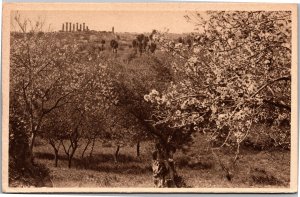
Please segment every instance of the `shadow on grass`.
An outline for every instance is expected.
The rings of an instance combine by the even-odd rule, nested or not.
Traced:
[[[88,156],[83,158],[84,159],[74,158],[74,160],[80,160],[84,161],[88,159],[89,160],[93,159],[92,160],[92,162],[114,162],[114,158],[112,154],[96,154],[91,157]],[[138,163],[143,162],[139,158],[128,155],[120,154],[118,157],[118,162],[121,163],[125,163],[136,162]],[[53,156],[55,155],[51,153],[39,152],[37,152],[34,154],[36,158],[41,159],[48,160],[52,160],[56,157]],[[68,160],[68,159],[66,155],[59,155],[59,160]]]
[[[54,156],[52,153],[39,152],[35,152],[34,155],[35,158],[39,159],[50,160],[54,160],[55,157]]]
[[[206,170],[210,169],[214,167],[214,165],[213,161],[209,158],[203,158],[199,160],[199,159],[196,160],[186,156],[185,156],[178,158],[176,164],[178,168],[187,168],[187,167],[194,170]]]
[[[118,158],[118,162],[114,162],[114,158],[113,155],[109,154],[96,154],[91,157],[88,156],[81,159],[82,158],[73,158],[72,163],[73,168],[82,169],[86,169],[98,171],[103,172],[120,173],[127,174],[136,174],[147,173],[152,171],[150,164],[151,163],[148,164],[137,158],[129,155],[126,155],[120,154]],[[50,153],[36,152],[34,156],[38,159],[50,160],[54,160],[54,155]],[[59,155],[59,163],[62,162],[66,163],[68,159],[67,156],[63,155]]]
[[[151,166],[145,164],[133,162],[126,162],[118,161],[117,163],[113,162],[98,162],[100,161],[96,159],[98,158],[91,157],[87,157],[83,159],[74,159],[74,167],[81,169],[86,169],[98,171],[102,172],[106,172],[122,174],[140,174],[152,172]]]

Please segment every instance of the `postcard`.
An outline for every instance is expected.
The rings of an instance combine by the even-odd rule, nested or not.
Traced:
[[[246,3],[177,3],[3,3],[2,52],[2,185],[4,193],[50,193],[54,192],[99,193],[109,192],[118,193],[238,193],[286,193],[297,192],[298,139],[297,128],[297,37],[297,4]]]

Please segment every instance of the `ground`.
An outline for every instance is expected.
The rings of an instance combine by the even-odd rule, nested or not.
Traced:
[[[35,148],[36,162],[44,164],[50,169],[50,174],[53,187],[154,187],[151,170],[151,154],[152,144],[147,142],[142,143],[140,159],[136,157],[135,146],[129,146],[120,148],[119,162],[114,162],[113,154],[116,147],[107,147],[97,141],[92,160],[88,155],[88,150],[85,157],[81,160],[81,155],[83,148],[83,144],[78,150],[73,162],[73,166],[70,170],[67,166],[67,161],[62,149],[60,151],[60,159],[57,167],[54,167],[54,162],[52,153],[52,149],[49,145],[41,143]],[[186,156],[188,153],[177,152],[175,158],[179,174],[183,176],[186,182],[188,187],[199,188],[228,187],[226,188],[238,187],[242,188],[249,187],[288,187],[289,183],[289,151],[265,151],[243,150],[241,157],[235,170],[233,179],[229,181],[225,178],[224,174],[219,164],[209,155],[205,153],[196,155],[193,152],[193,157]]]

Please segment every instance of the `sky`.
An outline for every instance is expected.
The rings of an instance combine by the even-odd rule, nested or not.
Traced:
[[[168,29],[170,33],[185,33],[194,31],[195,27],[192,23],[187,22],[184,16],[191,13],[184,11],[19,11],[21,18],[28,18],[33,21],[37,21],[39,17],[45,21],[45,30],[47,30],[50,24],[51,31],[57,31],[62,29],[62,23],[70,22],[73,23],[84,23],[88,26],[90,30],[103,31],[110,31],[114,25],[115,32],[135,32],[139,33],[150,32],[154,29],[161,31]],[[11,22],[13,31],[18,31],[18,29],[14,19],[16,13],[14,10],[11,15]]]

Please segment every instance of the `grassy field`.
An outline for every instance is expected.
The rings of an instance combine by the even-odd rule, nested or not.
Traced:
[[[54,187],[154,187],[151,169],[151,156],[152,144],[146,142],[142,144],[140,158],[136,158],[135,147],[123,147],[120,149],[119,162],[115,163],[113,155],[116,147],[104,147],[100,142],[96,142],[95,151],[92,158],[88,157],[81,158],[81,154],[83,149],[83,144],[78,150],[73,161],[73,167],[69,170],[67,163],[67,159],[61,148],[60,153],[60,159],[58,163],[58,167],[54,167],[54,159],[51,146],[41,143],[35,148],[36,161],[45,165],[49,168],[52,182]],[[271,152],[263,151],[243,150],[239,161],[234,173],[234,177],[230,182],[226,179],[221,167],[218,163],[211,155],[196,149],[192,149],[198,151],[193,153],[189,152],[187,153],[177,152],[175,159],[178,173],[184,177],[188,187],[195,187],[199,188],[214,187],[288,187],[289,183],[289,155],[289,151],[275,151]],[[86,155],[90,154],[88,150]]]

